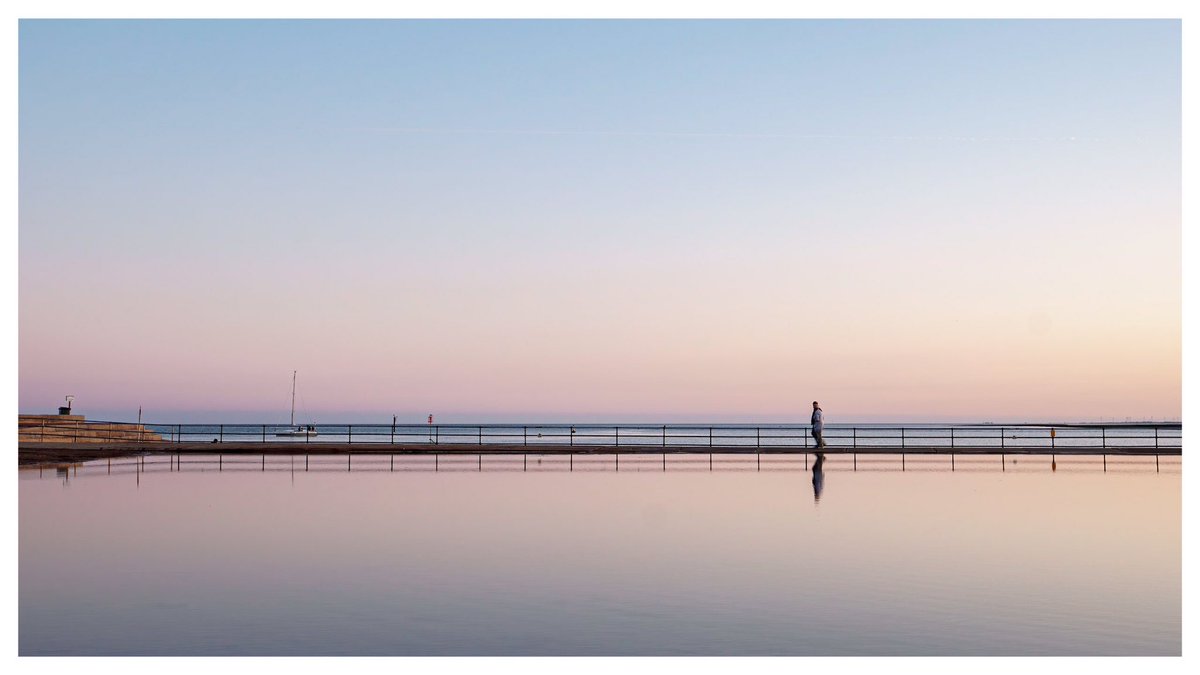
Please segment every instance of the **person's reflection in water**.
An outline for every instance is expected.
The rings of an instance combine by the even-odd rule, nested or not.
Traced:
[[[819,503],[823,489],[824,477],[823,465],[825,458],[824,453],[816,453],[816,460],[813,466],[813,474],[812,481],[814,493],[814,503]]]

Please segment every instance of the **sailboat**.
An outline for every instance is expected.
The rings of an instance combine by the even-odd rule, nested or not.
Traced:
[[[311,437],[319,435],[313,425],[301,426],[297,426],[294,419],[295,411],[296,371],[293,371],[293,377],[290,421],[288,430],[276,433],[276,437]]]

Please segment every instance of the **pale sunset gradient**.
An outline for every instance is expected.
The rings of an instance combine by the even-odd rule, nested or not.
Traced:
[[[88,417],[131,419],[141,404],[149,421],[286,421],[292,369],[299,371],[303,409],[318,421],[440,420],[805,421],[812,399],[822,399],[829,421],[1177,419],[1181,413],[1181,50],[1179,21],[24,21],[20,23],[19,407],[22,412],[50,412],[69,393]]]

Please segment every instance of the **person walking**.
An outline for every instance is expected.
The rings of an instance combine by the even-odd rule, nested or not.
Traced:
[[[823,439],[823,412],[817,401],[813,401],[813,411],[811,419],[812,433],[813,437],[816,442],[818,449],[823,449],[826,445]]]

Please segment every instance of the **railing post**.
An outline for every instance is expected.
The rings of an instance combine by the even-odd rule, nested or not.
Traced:
[[[440,425],[435,425],[434,430],[434,441],[435,445],[438,445],[440,440]]]
[[[219,438],[221,443],[223,443],[223,424],[219,425]]]
[[[1105,427],[1101,427],[1102,437],[1102,443],[1101,447],[1102,449],[1106,449],[1107,445],[1106,444],[1106,431]]]
[[[951,449],[954,449],[955,445],[954,438],[954,429],[952,426],[950,429],[950,433]]]
[[[478,434],[479,444],[482,445],[482,426],[478,426]]]
[[[1154,427],[1155,437],[1155,449],[1157,450],[1159,447],[1159,441],[1158,426]]]
[[[352,442],[352,425],[347,425],[347,433],[348,437],[347,441],[348,445],[353,443]]]
[[[1000,442],[1001,440],[1000,446],[1003,451],[1005,444],[1005,431],[1003,427],[1000,430]]]
[[[712,437],[713,433],[713,430],[711,426],[709,428],[709,448],[713,447]]]
[[[615,447],[619,447],[619,426],[614,426],[615,440]]]
[[[179,443],[181,442],[181,424],[177,424],[176,435],[176,442]]]
[[[856,449],[857,447],[857,429],[855,426],[852,430],[852,447]]]
[[[905,430],[902,426],[900,430],[901,431],[902,449],[906,448],[905,437]]]
[[[756,449],[761,449],[761,440],[760,427],[756,427]]]
[[[809,431],[807,427],[802,429],[803,434],[804,446],[806,450],[808,447],[808,441]]]
[[[665,449],[667,443],[666,442],[666,429],[667,429],[666,425],[663,425],[662,430],[662,445]]]
[[[523,446],[527,446],[527,426],[523,426]]]
[[[266,426],[264,423],[262,426],[262,442],[266,443]]]

